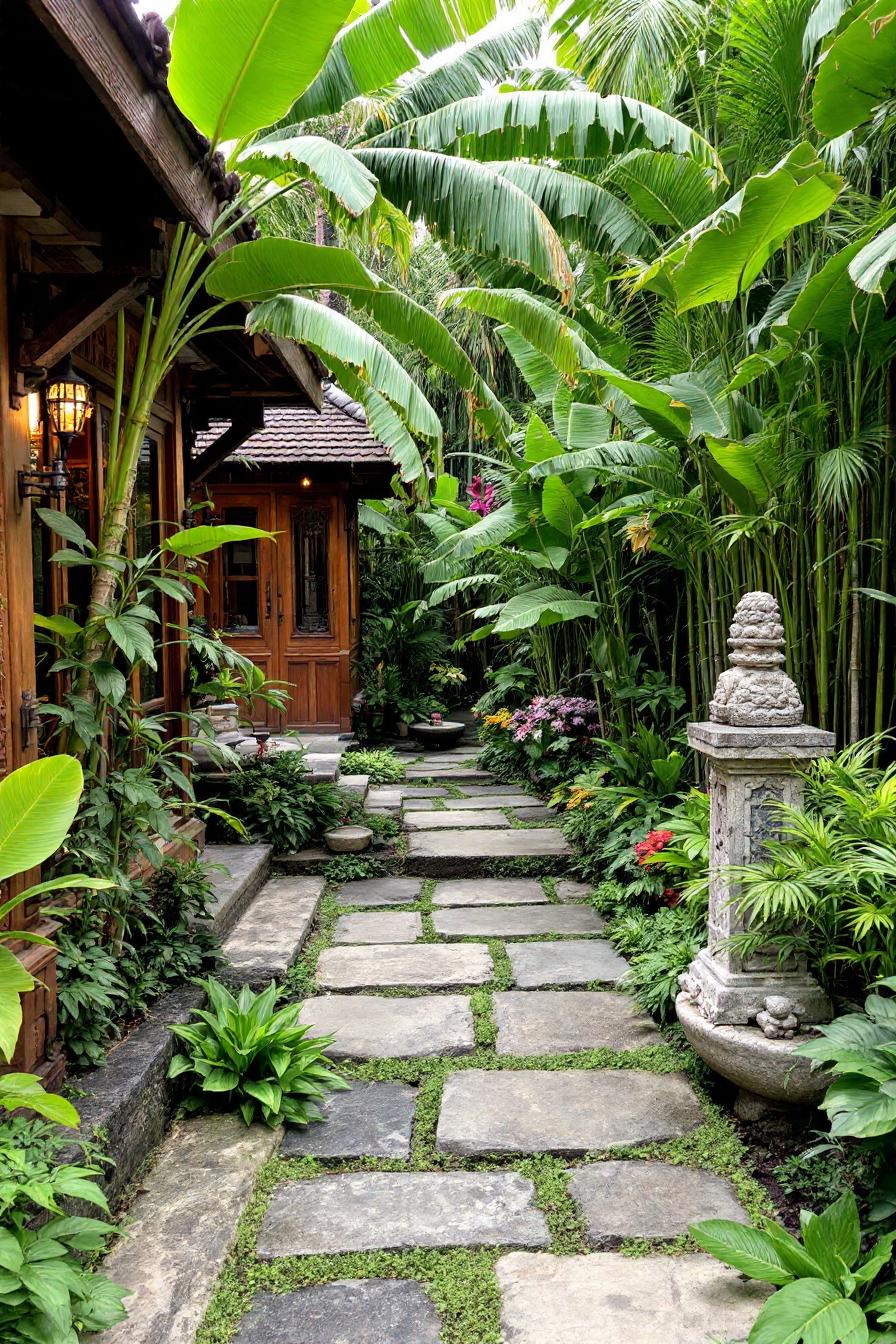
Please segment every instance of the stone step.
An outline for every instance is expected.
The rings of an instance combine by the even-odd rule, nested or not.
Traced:
[[[505,829],[510,827],[510,822],[503,812],[493,809],[481,809],[460,814],[446,809],[438,810],[406,812],[404,816],[404,828],[409,831],[421,831],[442,830],[455,831],[462,834],[471,829]]]
[[[510,793],[505,795],[498,793],[483,794],[475,797],[445,797],[443,800],[446,810],[454,812],[474,811],[478,809],[524,808],[541,804],[541,800],[536,797],[520,793]],[[425,798],[407,797],[403,802],[404,813],[432,810],[429,800]],[[465,820],[458,819],[459,827],[467,824]]]
[[[629,996],[615,992],[517,990],[495,993],[494,998],[494,1013],[497,1030],[497,1055],[538,1056],[602,1049],[627,1050],[662,1044],[662,1038],[652,1019],[642,1014]]]
[[[488,772],[462,762],[454,763],[443,760],[409,765],[406,770],[406,780],[411,783],[416,779],[430,779],[437,782],[464,784],[478,783],[483,784],[491,783],[494,777]]]
[[[395,911],[374,911],[343,915],[336,922],[333,939],[334,944],[341,945],[355,944],[360,945],[413,943],[423,937],[422,916],[418,913]]]
[[[287,1128],[280,1154],[287,1158],[311,1156],[322,1160],[370,1158],[408,1160],[411,1153],[411,1138],[417,1093],[416,1088],[401,1083],[353,1081],[350,1090],[331,1093],[319,1104],[326,1122]]]
[[[283,1294],[259,1293],[233,1344],[347,1344],[440,1344],[440,1318],[433,1303],[420,1284],[412,1280],[361,1279],[337,1281]]]
[[[716,1344],[720,1341],[745,1340],[759,1311],[772,1289],[766,1285],[747,1282],[735,1271],[704,1255],[632,1257],[600,1252],[582,1256],[512,1253],[498,1260],[496,1270],[501,1296],[502,1338],[515,1344],[575,1344],[593,1340],[605,1344]]]
[[[510,939],[540,935],[581,936],[587,934],[598,934],[604,930],[604,921],[590,906],[546,904],[530,904],[521,906],[496,906],[477,908],[455,908],[438,910],[433,915],[433,924],[436,934],[448,941],[473,937]]]
[[[492,959],[486,947],[473,944],[451,946],[432,944],[404,945],[379,945],[330,948],[321,953],[318,963],[316,982],[322,989],[347,991],[381,988],[444,988],[483,984],[493,978],[494,970]]]
[[[337,782],[341,791],[348,794],[354,799],[363,805],[369,793],[369,776],[365,774],[345,774],[340,771]]]
[[[260,1228],[256,1252],[261,1261],[284,1257],[368,1251],[488,1246],[542,1247],[550,1240],[544,1215],[534,1206],[535,1184],[513,1172],[463,1172],[365,1172],[334,1175],[284,1184],[275,1191]]]
[[[302,1007],[300,1020],[313,1028],[315,1034],[333,1035],[336,1039],[327,1052],[332,1059],[415,1059],[430,1056],[453,1056],[471,1053],[475,1047],[474,1024],[468,997],[458,994],[431,995],[405,998],[358,994],[319,995],[308,999]]]
[[[584,1219],[589,1243],[597,1247],[622,1238],[672,1239],[686,1233],[691,1224],[708,1219],[725,1219],[749,1224],[749,1217],[741,1206],[731,1182],[711,1172],[656,1161],[634,1160],[610,1160],[579,1167],[568,1172],[570,1192]]]
[[[520,989],[530,990],[555,986],[584,986],[592,983],[617,984],[628,971],[628,963],[612,947],[610,943],[601,939],[575,939],[565,938],[555,941],[508,943],[506,950],[512,966],[515,985]]]
[[[162,1146],[156,1164],[142,1179],[140,1191],[128,1212],[127,1236],[109,1255],[101,1268],[117,1283],[131,1290],[125,1301],[129,1319],[91,1338],[95,1344],[190,1344],[200,1326],[220,1272],[235,1241],[238,1221],[253,1191],[256,1171],[275,1149],[279,1132],[257,1124],[247,1128],[239,1115],[211,1115],[178,1123]]]
[[[214,844],[206,846],[201,855],[203,863],[208,866],[214,896],[210,904],[210,924],[219,938],[225,938],[267,879],[270,871],[272,846],[262,844],[242,845],[232,844]]]
[[[283,976],[295,960],[308,937],[325,885],[323,877],[276,877],[268,880],[222,946],[223,963],[217,972],[220,978],[231,985],[246,985],[258,989]]]
[[[438,882],[433,891],[432,902],[434,907],[471,907],[534,904],[548,904],[548,898],[541,882],[534,879],[480,879],[447,880]]]
[[[554,1153],[569,1156],[668,1140],[690,1133],[702,1123],[702,1114],[695,1095],[684,1075],[661,1075],[639,1070],[569,1070],[543,1071],[498,1071],[466,1070],[450,1074],[445,1086],[435,1142],[440,1151],[471,1158],[496,1153]]]
[[[384,877],[357,880],[348,882],[339,888],[336,895],[337,903],[342,906],[397,906],[415,903],[421,897],[422,879],[414,878]]]
[[[513,828],[478,833],[475,837],[463,831],[423,831],[410,833],[407,838],[408,849],[403,872],[411,875],[437,878],[458,877],[493,876],[496,862],[518,861],[525,866],[525,874],[562,875],[565,865],[574,854],[560,829],[553,828]]]

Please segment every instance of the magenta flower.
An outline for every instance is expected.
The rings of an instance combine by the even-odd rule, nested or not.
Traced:
[[[494,499],[494,486],[490,483],[486,483],[483,490],[482,477],[478,475],[472,478],[468,491],[469,506],[471,511],[484,517],[489,515],[492,510]]]

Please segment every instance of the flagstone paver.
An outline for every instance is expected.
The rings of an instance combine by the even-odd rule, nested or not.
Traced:
[[[423,879],[415,878],[383,877],[348,882],[339,888],[336,897],[338,905],[351,906],[384,906],[412,904],[419,899]]]
[[[406,912],[377,911],[356,913],[341,916],[337,921],[334,932],[334,944],[349,944],[412,943],[423,936],[422,919],[419,913]]]
[[[447,794],[447,789],[442,786],[405,786],[399,784],[392,786],[377,786],[370,789],[367,798],[367,802],[370,807],[377,808],[400,807],[405,799],[424,800],[434,798],[444,798]]]
[[[407,837],[408,847],[407,865],[412,872],[434,877],[470,876],[480,872],[483,865],[506,859],[525,860],[532,872],[532,860],[545,860],[540,866],[546,874],[556,869],[557,861],[571,856],[572,851],[563,833],[557,828],[512,828],[505,830],[496,829],[473,838],[467,830],[411,832]]]
[[[553,986],[581,986],[596,983],[614,984],[619,982],[628,970],[628,963],[603,939],[564,939],[545,942],[509,943],[506,949],[512,967],[515,985],[522,990]]]
[[[541,883],[533,879],[457,879],[438,882],[435,886],[432,897],[433,907],[468,907],[502,905],[547,904],[548,898]]]
[[[243,1322],[234,1344],[440,1344],[440,1322],[438,1312],[420,1284],[411,1280],[340,1280],[285,1294],[261,1293]]]
[[[456,830],[458,826],[458,818],[451,810],[413,812],[406,815],[404,824],[408,831],[438,830]],[[465,829],[478,828],[510,828],[510,821],[503,813],[493,808],[464,813],[463,824]]]
[[[606,1344],[704,1344],[745,1340],[770,1289],[762,1285],[744,1282],[736,1272],[705,1255],[634,1257],[605,1253],[569,1257],[513,1253],[499,1259],[496,1270],[501,1292],[503,1338],[515,1344],[578,1344],[591,1340]]]
[[[480,909],[460,908],[439,911],[433,915],[433,925],[438,935],[449,940],[470,937],[488,937],[511,938],[550,934],[580,936],[587,933],[600,933],[604,926],[599,916],[589,907],[551,905],[543,907],[537,905],[522,907],[506,906]]]
[[[482,984],[492,978],[494,971],[491,957],[486,948],[472,944],[456,947],[427,944],[423,945],[383,945],[331,948],[322,953],[318,961],[317,982],[323,989],[340,990],[405,987],[440,988]]]
[[[570,1155],[669,1140],[693,1131],[703,1121],[699,1103],[683,1075],[661,1075],[639,1070],[510,1070],[497,1072],[471,1069],[449,1075],[445,1085],[437,1131],[437,1149],[469,1158],[494,1153],[547,1152]]]
[[[748,1217],[739,1203],[733,1185],[714,1173],[661,1162],[639,1160],[603,1161],[569,1172],[571,1194],[585,1220],[589,1242],[597,1246],[612,1238],[674,1238],[686,1232],[692,1223],[706,1219],[725,1219],[748,1223]]]
[[[463,797],[475,798],[485,796],[517,795],[522,791],[519,784],[498,784],[492,778],[491,782],[475,783],[462,783],[456,786]]]
[[[374,1157],[390,1159],[410,1158],[412,1130],[417,1089],[405,1084],[386,1082],[353,1082],[349,1091],[332,1092],[320,1105],[326,1122],[287,1128],[281,1149],[283,1157],[313,1156],[318,1158],[343,1159]]]
[[[316,1034],[335,1034],[335,1042],[326,1052],[334,1059],[413,1059],[428,1056],[450,1056],[470,1053],[474,1048],[474,1024],[468,998],[463,995],[433,995],[405,998],[342,994],[318,996],[307,1000],[301,1009],[300,1020],[312,1026]]]
[[[535,1184],[512,1171],[465,1172],[357,1173],[335,1175],[282,1185],[275,1191],[259,1232],[257,1252],[260,1259],[371,1250],[398,1250],[441,1247],[502,1246],[540,1247],[550,1243],[544,1214],[534,1206]]]
[[[446,810],[453,812],[474,811],[478,809],[487,809],[520,808],[539,805],[541,801],[529,795],[520,793],[507,795],[493,794],[484,794],[473,797],[463,797],[459,798],[447,797],[443,800]],[[403,804],[405,812],[414,812],[427,810],[428,799],[407,799]],[[455,824],[461,828],[467,823],[456,817]]]
[[[635,1049],[661,1044],[661,1036],[652,1019],[642,1014],[628,995],[610,992],[570,991],[566,992],[521,990],[494,994],[494,1012],[497,1029],[497,1051],[499,1055],[534,1056],[600,1049]]]

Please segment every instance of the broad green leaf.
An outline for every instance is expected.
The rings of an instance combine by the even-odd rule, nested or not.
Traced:
[[[782,320],[789,331],[803,332],[810,330],[816,331],[822,339],[845,345],[855,341],[864,324],[864,318],[869,300],[856,294],[852,274],[853,267],[863,252],[867,233],[863,232],[860,237],[830,257],[820,269],[808,279],[799,295]],[[880,316],[882,320],[884,310],[880,305]]]
[[[333,42],[351,11],[353,0],[321,0],[310,6],[307,0],[179,0],[173,35],[168,87],[179,108],[215,146],[226,140],[240,139],[280,119],[319,73]]]
[[[566,387],[566,383],[561,383],[561,375],[553,362],[528,341],[523,338],[513,326],[499,325],[496,330],[524,380],[528,385],[536,402],[540,404],[550,404],[554,399],[559,387]]]
[[[768,1233],[728,1220],[707,1220],[691,1226],[688,1230],[699,1246],[713,1256],[752,1278],[777,1285],[787,1284],[795,1277],[783,1260],[778,1248]]]
[[[544,213],[560,237],[567,243],[578,243],[592,251],[637,253],[646,239],[648,230],[627,204],[605,187],[584,177],[546,165],[519,160],[506,163],[492,163],[491,168],[526,193]],[[673,156],[661,155],[665,160],[673,161]]]
[[[22,766],[0,781],[0,881],[36,866],[52,856],[66,838],[77,809],[83,785],[82,767],[72,756],[60,755],[47,758]]]
[[[542,509],[549,524],[567,538],[571,538],[584,517],[584,510],[574,494],[558,474],[545,478],[542,494]]]
[[[708,141],[676,118],[654,107],[634,99],[579,90],[567,91],[533,91],[489,93],[461,100],[428,115],[396,127],[373,140],[376,145],[406,145],[435,150],[454,148],[457,152],[483,160],[508,161],[519,158],[537,159],[543,157],[568,160],[601,158],[640,147],[669,150],[692,157],[712,172],[722,176],[718,158]]]
[[[750,285],[795,227],[818,217],[828,209],[840,192],[843,179],[828,170],[809,144],[799,144],[769,172],[752,176],[741,190],[666,249],[657,260],[639,274],[634,288],[653,288],[673,299],[679,313],[710,302],[731,301]]]
[[[573,328],[568,317],[544,300],[521,289],[484,289],[476,287],[456,289],[444,292],[439,298],[440,307],[458,307],[484,315],[511,326],[534,348],[549,359],[556,369],[565,376],[572,376],[582,369],[598,369],[602,362]]]
[[[896,86],[896,0],[878,0],[860,11],[857,17],[837,34],[825,52],[819,66],[812,94],[812,116],[818,130],[827,138],[837,137],[867,121],[876,107],[894,96]]]
[[[608,441],[612,434],[612,417],[604,406],[574,402],[570,405],[567,426],[566,445],[570,451],[588,449]]]
[[[247,327],[252,332],[268,331],[272,334],[295,340],[310,347],[326,362],[332,354],[341,365],[354,369],[357,376],[387,399],[401,414],[410,432],[439,447],[442,440],[441,422],[420,389],[398,362],[378,341],[346,317],[332,309],[298,295],[284,295],[258,304],[247,318]]]
[[[711,213],[716,203],[718,192],[714,179],[700,163],[693,159],[658,151],[636,150],[611,163],[604,182],[612,188],[621,188],[629,197],[642,221],[674,230],[677,235],[692,227]]]
[[[526,462],[537,463],[556,457],[559,445],[557,440],[540,417],[532,413],[527,426],[524,445],[524,457]]]
[[[893,1132],[896,1128],[896,1097],[888,1097],[875,1081],[854,1075],[848,1075],[833,1081],[820,1105],[828,1114],[831,1124],[831,1131],[835,1136],[869,1139]]]
[[[58,510],[52,509],[37,508],[33,511],[49,529],[65,540],[81,548],[87,547],[89,540],[86,533],[75,520]]]
[[[14,1053],[22,1021],[20,995],[28,992],[34,987],[34,980],[14,954],[0,943],[0,1061],[8,1062]]]
[[[422,218],[446,243],[523,266],[567,298],[573,289],[572,271],[564,247],[549,218],[525,189],[515,184],[512,174],[495,171],[490,165],[429,150],[400,147],[369,147],[356,150],[357,157],[375,174],[383,195],[412,218]]]
[[[19,1109],[28,1109],[57,1124],[76,1129],[80,1123],[78,1113],[73,1105],[62,1096],[45,1091],[37,1075],[17,1073],[0,1074],[0,1107],[8,1111]],[[0,977],[2,977],[2,964],[0,964]],[[0,1040],[0,1052],[4,1049]]]
[[[882,281],[890,266],[896,263],[896,222],[879,233],[859,251],[849,263],[849,275],[858,287],[868,293],[884,293]]]
[[[369,209],[376,199],[377,189],[376,179],[355,155],[332,141],[316,135],[290,134],[281,131],[253,143],[238,159],[239,172],[283,180],[311,178],[338,201],[349,214],[357,217]]]
[[[822,1279],[807,1278],[798,1280],[779,1289],[762,1308],[749,1335],[749,1344],[867,1344],[869,1336],[865,1315],[858,1303],[843,1297],[837,1288]]]
[[[36,628],[49,631],[67,640],[83,633],[83,627],[73,620],[60,614],[48,616],[44,616],[39,613],[33,613],[33,623]]]
[[[347,249],[314,245],[285,238],[269,238],[232,247],[211,267],[205,283],[212,294],[230,300],[246,299],[259,300],[272,299],[289,291],[315,291],[331,288],[350,297],[353,304],[368,311],[383,329],[402,343],[412,345],[474,397],[477,404],[493,408],[503,429],[510,429],[510,417],[484,382],[463,349],[433,313],[371,272]],[[355,374],[392,401],[388,385],[379,386],[367,376],[364,359]],[[335,338],[331,355],[344,365],[353,363]],[[250,324],[257,324],[257,310],[251,315]],[[367,335],[367,342],[376,346],[375,339]],[[349,322],[352,333],[361,330]]]
[[[574,591],[554,586],[546,586],[516,595],[503,605],[493,628],[495,634],[510,635],[536,626],[547,626],[570,620],[583,619],[596,619],[600,609],[596,602],[582,598]]]
[[[717,482],[742,513],[751,514],[760,512],[769,498],[771,487],[765,472],[763,460],[766,449],[762,444],[752,444],[745,442],[728,441],[707,437],[706,442],[711,458],[710,467]]]
[[[824,1268],[824,1276],[833,1282],[838,1282],[844,1266],[851,1270],[860,1255],[861,1235],[858,1210],[855,1195],[848,1190],[820,1214],[810,1216],[804,1221],[802,1229],[803,1242],[807,1251]]]
[[[191,558],[210,553],[219,549],[224,545],[243,540],[275,540],[275,534],[257,528],[232,524],[230,525],[202,525],[188,528],[167,538],[163,544],[164,549],[179,556]]]
[[[344,104],[366,93],[384,88],[419,66],[422,57],[432,57],[484,27],[499,12],[496,0],[383,0],[347,26],[334,43],[317,77],[292,109],[294,120],[304,120],[339,111]]]

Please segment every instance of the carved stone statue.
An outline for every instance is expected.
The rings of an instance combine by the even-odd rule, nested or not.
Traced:
[[[740,727],[793,726],[802,724],[804,709],[797,686],[784,671],[784,632],[777,601],[771,594],[760,592],[746,593],[737,606],[729,633],[730,661],[732,665],[720,678],[710,707],[710,721]]]
[[[794,1010],[794,1004],[788,997],[781,995],[770,995],[765,998],[763,1010],[758,1013],[756,1019],[757,1025],[768,1039],[791,1039],[800,1029],[799,1019]]]

